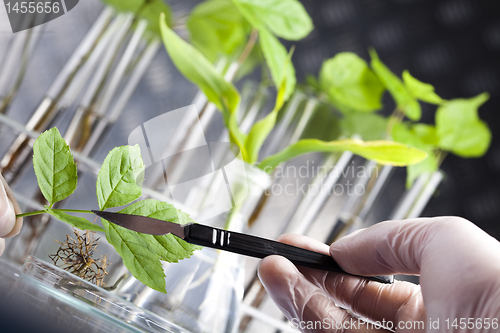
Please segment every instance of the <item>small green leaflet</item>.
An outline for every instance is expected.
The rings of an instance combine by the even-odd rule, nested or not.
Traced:
[[[242,45],[245,45],[247,37],[250,31],[250,27],[231,0],[210,0],[202,2],[191,11],[187,24],[191,37],[192,44],[202,51],[211,62],[214,62],[221,53],[227,56],[233,56],[236,51],[240,51]]]
[[[410,165],[407,166],[407,176],[406,187],[409,188],[418,176],[426,172],[433,172],[438,169],[437,160],[434,154],[434,146],[425,143],[421,138],[408,128],[406,124],[402,123],[393,125],[392,136],[394,141],[403,143],[426,152],[429,156],[419,163]]]
[[[439,140],[438,146],[444,150],[453,152],[455,154],[462,157],[479,157],[485,154],[489,147],[491,140],[491,133],[486,123],[480,120],[478,114],[478,108],[488,100],[489,96],[486,92],[475,97],[468,99],[457,99],[446,102],[439,107],[436,113],[436,127]]]
[[[131,202],[139,198],[142,192],[141,187],[145,168],[140,153],[140,149],[138,145],[133,146],[125,146],[117,147],[110,151],[103,163],[98,175],[96,185],[96,191],[99,208],[103,210],[108,208],[122,206]]]
[[[289,40],[299,40],[307,36],[313,29],[313,24],[311,19],[300,2],[296,0],[232,0],[243,15],[253,27],[259,30],[266,27],[276,36]]]
[[[50,208],[46,207],[45,211],[49,214],[60,220],[69,224],[72,226],[81,230],[87,230],[104,232],[104,229],[98,225],[91,222],[84,218],[70,215],[60,211],[50,209]]]
[[[352,113],[343,114],[340,127],[344,136],[348,138],[358,134],[364,141],[379,140],[384,139],[386,135],[387,119],[375,113],[370,113],[350,112]]]
[[[33,163],[35,172],[40,190],[51,206],[55,203],[64,199],[70,195],[75,191],[77,183],[77,168],[69,147],[60,134],[58,129],[55,127],[41,134],[36,140],[33,147]]]
[[[428,103],[439,105],[444,101],[434,92],[434,87],[431,85],[420,81],[413,77],[409,72],[410,71],[405,70],[402,75],[405,86],[408,91],[413,97]]]
[[[411,120],[418,121],[421,117],[421,109],[420,105],[416,99],[410,95],[402,81],[380,60],[374,49],[370,49],[369,51],[371,58],[371,66],[373,70],[384,84],[394,99],[398,108]]]
[[[355,53],[345,52],[338,54],[334,57],[325,61],[322,66],[320,73],[320,82],[321,90],[325,92],[331,100],[341,111],[345,108],[357,111],[370,112],[382,108],[381,99],[382,95],[385,90],[384,86],[377,77],[370,69],[364,60],[359,58]]]
[[[277,166],[281,163],[301,155],[312,152],[327,152],[348,151],[381,164],[386,164],[398,166],[404,166],[417,163],[421,161],[427,157],[427,153],[418,149],[400,143],[389,141],[373,141],[365,142],[361,140],[353,139],[339,140],[328,142],[312,139],[303,139],[275,154],[266,158],[260,163],[259,167],[269,173]]]
[[[265,29],[261,29],[259,32],[260,44],[267,64],[271,72],[272,77],[276,87],[279,90],[284,79],[285,82],[284,101],[288,100],[295,88],[296,82],[295,70],[292,63],[288,59],[289,56],[285,48],[274,35]]]
[[[173,235],[156,236],[138,233],[121,227],[112,223],[102,220],[108,242],[114,246],[116,250],[123,259],[124,264],[133,276],[149,287],[160,292],[166,293],[165,276],[162,266],[161,261],[174,262],[190,257],[196,249],[200,249],[200,247],[189,244]],[[151,199],[148,199],[134,203],[119,212],[121,213],[145,216],[181,224],[191,223],[193,222],[187,214],[179,210],[167,203]]]

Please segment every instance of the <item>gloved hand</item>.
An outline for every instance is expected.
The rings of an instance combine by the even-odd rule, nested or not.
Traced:
[[[17,202],[13,194],[8,185],[2,176],[0,174],[0,256],[3,252],[5,247],[5,241],[3,238],[13,237],[19,233],[21,229],[23,218],[16,218],[16,214],[20,214],[21,211]]]
[[[352,276],[306,268],[297,268],[283,257],[271,256],[262,260],[259,269],[260,278],[271,297],[294,326],[306,332],[390,332],[385,329],[377,329],[372,325],[352,325],[359,322],[352,314],[365,318],[372,322],[385,323],[394,332],[498,332],[500,315],[500,243],[467,220],[455,217],[441,217],[383,222],[345,237],[334,243],[331,247],[303,236],[293,235],[283,235],[279,241],[331,255],[345,271],[358,275],[382,275],[397,274],[420,275],[420,285],[398,281],[390,286]],[[316,327],[311,326],[314,321],[329,323],[330,327],[316,323]],[[425,329],[417,326],[419,321],[425,322]],[[343,325],[346,329],[334,329]]]

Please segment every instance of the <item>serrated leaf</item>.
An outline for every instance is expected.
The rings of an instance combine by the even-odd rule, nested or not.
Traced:
[[[421,109],[420,105],[416,99],[410,95],[402,81],[380,60],[375,50],[371,49],[370,51],[371,61],[371,66],[373,70],[386,87],[395,101],[398,108],[411,120],[418,121],[421,117]]]
[[[341,123],[342,134],[346,137],[351,137],[354,135],[359,135],[364,141],[376,140],[380,140],[386,137],[387,119],[375,113],[365,114],[367,113],[351,112],[343,115]]]
[[[448,101],[439,107],[436,113],[436,125],[439,142],[438,146],[444,150],[453,152],[455,154],[462,157],[479,157],[485,154],[489,147],[491,140],[491,133],[487,125],[479,119],[478,112],[478,108],[488,100],[489,96],[486,92],[473,98],[467,99],[457,99]]]
[[[313,24],[311,19],[300,2],[296,0],[232,0],[243,15],[252,26],[260,30],[265,27],[278,37],[290,40],[299,40],[307,36],[313,29]]]
[[[320,82],[321,90],[325,92],[333,103],[341,110],[345,107],[356,111],[370,112],[382,108],[381,99],[382,95],[385,90],[384,86],[377,77],[370,69],[364,60],[359,58],[355,53],[345,52],[338,54],[334,57],[325,61],[322,66],[320,73]]]
[[[107,239],[110,244],[114,246],[116,250],[123,259],[124,264],[134,277],[149,287],[160,292],[166,293],[165,284],[165,275],[160,260],[170,262],[176,262],[183,259],[188,258],[193,254],[194,250],[200,249],[200,247],[187,243],[173,235],[156,236],[138,233],[121,227],[102,219]],[[148,199],[142,201],[136,202],[120,211],[120,213],[145,216],[181,224],[185,224],[194,222],[187,214],[177,209],[170,204],[152,199]]]
[[[101,210],[113,207],[117,207],[125,205],[139,198],[142,191],[141,187],[145,168],[140,153],[140,149],[138,145],[133,146],[125,146],[117,147],[110,151],[103,163],[97,178],[96,189],[98,204]]]
[[[73,193],[76,188],[77,182],[77,168],[69,147],[60,134],[58,129],[55,127],[41,134],[36,140],[33,147],[33,164],[39,187],[45,199],[49,202],[49,207],[55,203],[64,199]]]
[[[169,28],[165,20],[161,19],[160,22],[162,38],[167,51],[179,71],[189,80],[199,87],[205,94],[208,100],[215,104],[222,113],[224,121],[230,132],[230,136],[233,141],[237,143],[242,152],[243,156],[247,153],[244,149],[244,135],[240,132],[236,122],[236,114],[240,99],[240,95],[232,83],[226,81],[223,76],[216,71],[212,65],[201,52],[188,43],[183,40]]]
[[[409,71],[405,70],[402,75],[405,86],[408,91],[413,97],[428,103],[439,105],[444,101],[434,92],[435,88],[432,85],[422,82],[412,76]]]
[[[261,29],[259,33],[260,44],[267,64],[270,70],[275,86],[279,89],[284,79],[286,85],[283,97],[285,101],[289,99],[295,88],[296,82],[295,70],[291,61],[287,61],[288,53],[285,48],[274,35],[265,29]]]
[[[304,139],[265,159],[260,163],[259,168],[270,172],[281,163],[301,155],[312,152],[327,152],[348,151],[381,164],[386,164],[398,166],[404,166],[417,163],[421,161],[427,157],[427,153],[415,148],[400,143],[389,141],[370,141],[366,142],[361,140],[353,139],[339,140],[327,142],[314,139]]]
[[[73,216],[60,211],[50,209],[50,208],[46,207],[45,211],[59,220],[69,224],[72,226],[81,230],[87,230],[104,232],[104,229],[98,225],[93,223],[82,217]]]
[[[392,130],[392,136],[394,141],[403,143],[426,152],[429,155],[424,160],[418,163],[407,166],[407,174],[406,187],[409,189],[417,177],[426,172],[435,172],[438,168],[438,163],[434,153],[434,146],[425,143],[421,138],[408,128],[406,124],[400,123],[399,124],[395,124]]]
[[[198,4],[191,12],[187,22],[187,26],[190,32],[192,44],[202,51],[207,57],[212,62],[216,60],[219,54],[231,56],[245,45],[247,36],[250,32],[250,28],[236,6],[229,0],[209,0]]]

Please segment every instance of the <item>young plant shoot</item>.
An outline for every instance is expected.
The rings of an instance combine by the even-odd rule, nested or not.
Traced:
[[[491,133],[488,127],[478,116],[478,108],[488,100],[488,94],[484,93],[472,98],[446,100],[437,95],[433,86],[422,82],[412,76],[407,70],[403,71],[401,79],[380,60],[375,50],[369,50],[371,58],[370,66],[361,58],[350,52],[340,53],[324,62],[320,72],[319,80],[309,76],[309,90],[313,90],[323,102],[332,106],[342,113],[341,128],[344,136],[360,135],[364,140],[391,139],[395,141],[418,149],[427,153],[427,158],[418,163],[407,163],[407,187],[411,186],[417,177],[423,173],[437,171],[446,153],[450,152],[464,158],[479,157],[485,154],[491,141]],[[436,105],[435,125],[419,123],[421,116],[421,102]],[[395,108],[391,116],[387,118],[375,113],[382,108],[381,98],[386,89],[394,100]],[[402,122],[406,116],[408,121]]]
[[[103,228],[82,217],[71,215],[67,213],[79,213],[94,214],[89,210],[52,209],[53,204],[66,198],[74,192],[77,186],[77,168],[68,145],[61,136],[57,128],[52,128],[39,136],[35,142],[33,160],[34,167],[40,189],[48,203],[44,210],[26,213],[19,216],[28,216],[46,213],[81,230],[88,230],[104,232],[109,243],[114,246],[129,271],[141,282],[153,289],[165,293],[165,275],[160,261],[175,262],[190,257],[198,247],[187,243],[173,235],[157,236],[141,234],[102,220]],[[114,148],[107,156],[98,174],[96,185],[97,202],[100,210],[127,205],[141,197],[141,185],[144,172],[144,166],[138,146],[123,146]],[[167,203],[151,199],[137,201],[119,211],[123,213],[145,216],[176,223],[184,224],[193,222],[188,215]]]
[[[225,124],[228,129],[231,141],[237,144],[245,162],[252,164],[258,161],[260,150],[265,140],[275,126],[277,115],[289,95],[287,82],[289,78],[287,69],[291,64],[290,54],[280,62],[280,79],[277,83],[277,96],[274,108],[267,116],[255,123],[247,134],[242,132],[237,124],[240,95],[236,88],[231,82],[227,82],[222,75],[218,73],[208,59],[196,48],[183,40],[169,28],[166,21],[161,21],[160,26],[163,39],[168,53],[180,72],[189,80],[198,86],[222,113]],[[340,140],[327,142],[313,139],[304,139],[263,160],[259,167],[271,173],[277,165],[299,155],[317,151],[328,152],[349,150],[363,157],[376,160],[382,164],[391,164],[401,166],[417,163],[426,158],[427,153],[397,142],[381,140],[374,142],[365,142],[361,140]],[[259,36],[262,38],[262,30]],[[277,43],[282,46],[276,38]],[[295,78],[293,73],[293,83]]]

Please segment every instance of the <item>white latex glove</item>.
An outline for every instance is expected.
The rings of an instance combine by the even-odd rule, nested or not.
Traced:
[[[0,174],[0,254],[1,256],[5,248],[5,242],[4,238],[12,237],[16,235],[20,232],[22,225],[22,217],[16,219],[16,215],[21,213],[19,206],[13,194],[8,185],[2,176]]]
[[[455,217],[440,217],[384,222],[345,237],[334,243],[331,247],[303,236],[285,235],[279,239],[283,242],[331,255],[345,271],[358,275],[380,275],[397,274],[420,275],[420,285],[398,281],[391,285],[386,285],[356,277],[313,269],[297,268],[283,257],[271,256],[264,259],[259,266],[259,277],[270,295],[289,320],[305,332],[389,332],[384,329],[376,329],[370,325],[352,327],[349,321],[353,318],[351,312],[338,308],[335,304],[373,322],[392,322],[394,332],[499,332],[500,308],[500,243],[467,220]],[[320,325],[312,329],[306,328],[307,321],[322,321],[326,319],[334,327],[346,323],[347,330],[326,329]],[[425,328],[400,329],[399,325],[423,320]]]

